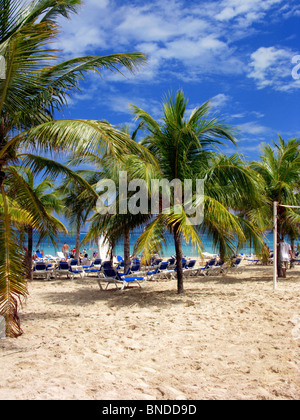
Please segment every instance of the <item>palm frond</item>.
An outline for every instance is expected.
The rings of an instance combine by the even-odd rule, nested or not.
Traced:
[[[19,246],[16,230],[12,226],[8,203],[3,185],[1,191],[4,208],[3,216],[0,216],[0,246],[1,250],[0,257],[0,313],[4,318],[6,322],[6,336],[11,337],[16,337],[22,334],[18,312],[18,306],[21,302],[21,299],[27,295],[27,288],[25,272],[24,255]]]

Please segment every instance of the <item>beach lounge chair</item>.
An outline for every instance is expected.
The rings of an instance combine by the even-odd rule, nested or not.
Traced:
[[[209,270],[213,268],[216,264],[217,262],[216,258],[213,258],[209,260],[203,268],[199,268],[196,274],[196,276],[204,276],[208,275]]]
[[[50,280],[50,275],[51,277],[52,270],[48,270],[47,266],[45,263],[41,262],[37,262],[33,268],[33,278],[40,278],[42,277],[46,279],[46,280]]]
[[[136,264],[133,264],[130,268],[130,273],[128,274],[136,274],[140,272],[141,271],[141,267],[140,263]]]
[[[195,276],[197,274],[198,270],[196,268],[195,270],[196,260],[190,260],[189,262],[185,264],[184,269],[183,267],[184,276],[190,277],[191,276]]]
[[[82,280],[85,276],[85,272],[82,266],[70,265],[70,274],[72,278],[73,281],[75,277],[77,275],[79,275]]]
[[[110,284],[114,284],[117,289],[119,288],[118,285],[121,284],[121,291],[128,287],[131,283],[136,282],[139,286],[140,287],[144,287],[147,279],[144,277],[138,276],[134,276],[130,275],[128,276],[125,274],[120,274],[115,268],[111,267],[112,268],[102,268],[102,271],[104,275],[104,277],[99,276],[97,281],[99,286],[100,290],[104,290],[101,283],[102,282],[106,283],[106,287],[105,290],[107,289]],[[142,285],[140,284],[142,281]]]
[[[175,268],[166,268],[168,269],[164,271],[165,274],[167,270],[169,273],[169,275],[165,277],[172,279],[175,279],[177,271],[177,262]],[[187,264],[187,260],[183,258],[182,261],[183,274],[185,274],[185,268]]]
[[[162,261],[162,259],[156,258],[154,258],[151,264],[153,267],[159,266],[159,265]]]
[[[102,261],[101,259],[95,259],[93,263],[92,264],[94,269],[98,269],[99,270],[101,269],[101,265]]]
[[[158,280],[158,277],[156,277],[157,273],[158,275],[159,269],[157,266],[155,269],[146,273],[149,281],[149,279],[152,280]]]
[[[168,263],[169,263],[168,269],[174,269],[176,266],[176,258],[172,257],[173,258],[168,259]]]
[[[241,267],[242,259],[243,258],[236,258],[235,261],[234,261],[229,269],[230,272],[233,273],[237,273],[242,271],[242,265]]]
[[[161,262],[158,267],[158,273],[156,274],[156,278],[159,279],[171,279],[172,277],[173,272],[175,269],[174,267],[174,270],[170,270],[169,267],[169,261],[165,261],[167,262]]]
[[[207,275],[210,276],[216,276],[225,273],[228,267],[227,266],[224,262],[220,262],[222,263],[217,263],[214,265],[210,266],[208,270],[207,271]]]
[[[58,277],[67,276],[68,279],[70,275],[71,276],[69,263],[61,261],[58,263],[58,267],[54,270],[54,275],[56,280]]]
[[[89,265],[84,265],[85,261],[82,261],[82,266],[81,266],[86,274],[89,275],[98,275],[101,269],[101,264],[99,265],[94,265],[94,263],[90,263]]]

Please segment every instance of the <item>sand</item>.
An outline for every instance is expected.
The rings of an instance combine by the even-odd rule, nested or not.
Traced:
[[[101,292],[94,278],[80,280],[34,281],[29,284],[29,297],[20,312],[24,334],[17,339],[0,339],[0,399],[31,400],[105,400],[228,400],[237,399],[298,400],[300,396],[300,265],[289,272],[287,280],[280,280],[276,292],[272,287],[272,267],[251,266],[243,268],[243,274],[230,274],[226,276],[190,278],[185,280],[185,294],[180,296],[176,294],[176,280],[149,281],[144,289],[133,287],[122,292],[112,289]]]

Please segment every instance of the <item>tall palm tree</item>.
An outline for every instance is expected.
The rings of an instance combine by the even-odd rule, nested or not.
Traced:
[[[223,122],[216,116],[210,114],[208,102],[193,111],[189,118],[186,117],[187,105],[183,92],[179,90],[175,97],[171,94],[163,105],[163,117],[160,121],[156,121],[145,111],[135,106],[131,106],[136,119],[141,121],[149,133],[142,142],[156,158],[158,170],[133,157],[129,158],[131,163],[128,167],[137,175],[142,176],[152,170],[152,176],[147,175],[147,180],[154,177],[171,181],[178,179],[184,188],[184,180],[192,180],[195,185],[196,179],[205,179],[204,210],[204,220],[200,227],[190,224],[187,209],[179,203],[184,203],[184,197],[177,203],[173,200],[167,215],[160,205],[158,214],[139,239],[137,246],[138,251],[144,251],[148,257],[154,250],[159,250],[166,230],[171,231],[173,235],[177,262],[177,293],[183,293],[182,244],[182,234],[186,241],[192,241],[201,255],[202,247],[200,228],[212,235],[215,241],[222,251],[224,257],[234,252],[234,240],[236,234],[240,243],[246,240],[243,228],[237,215],[231,211],[234,206],[240,205],[244,201],[252,199],[255,194],[255,181],[237,158],[228,159],[222,158],[215,159],[217,147],[225,141],[235,143],[233,128]],[[201,205],[197,197],[192,197],[192,201],[196,208]]]
[[[4,183],[5,177],[14,177],[16,188],[24,185],[19,174],[10,167],[26,152],[31,151],[24,162],[36,174],[45,169],[47,173],[54,176],[60,171],[71,174],[69,169],[40,156],[36,156],[31,152],[36,151],[62,150],[66,152],[77,147],[81,154],[96,149],[100,152],[104,149],[110,148],[116,155],[121,153],[128,144],[127,139],[107,123],[99,121],[67,120],[56,121],[52,118],[53,112],[62,109],[71,93],[77,89],[86,72],[95,71],[99,73],[105,68],[115,71],[120,71],[120,67],[124,67],[133,72],[141,67],[146,61],[146,57],[140,53],[115,54],[103,57],[93,56],[75,58],[64,62],[59,61],[58,52],[49,46],[58,34],[57,17],[62,16],[69,18],[72,12],[76,12],[82,0],[0,0],[0,54],[5,60],[5,79],[0,80],[0,185],[3,207],[0,218],[0,241],[2,251],[0,261],[0,314],[5,317],[8,335],[15,336],[21,333],[18,323],[17,308],[17,301],[26,291],[23,260],[25,253],[17,251],[17,238],[11,216],[12,206]],[[27,211],[31,222],[38,223],[39,207],[31,190],[28,186],[23,189],[23,202],[27,203]],[[90,187],[80,177],[73,174],[76,180],[87,188]],[[13,293],[12,283],[17,284]]]
[[[272,228],[273,224],[273,203],[278,201],[278,236],[277,240],[278,244],[287,234],[295,238],[300,237],[300,216],[298,210],[291,208],[281,207],[282,205],[295,206],[300,206],[299,196],[300,186],[300,153],[299,149],[300,143],[299,139],[291,139],[287,141],[278,136],[278,142],[273,142],[273,145],[262,145],[261,150],[260,160],[251,163],[251,168],[258,173],[264,187],[264,193],[267,198],[259,209],[265,212],[268,223],[268,228]],[[273,251],[278,253],[278,262],[277,269],[279,277],[283,276],[281,260],[281,254],[279,248]]]
[[[115,206],[116,210],[115,214],[102,214],[97,211],[93,214],[89,220],[90,224],[89,231],[84,240],[86,242],[90,240],[94,240],[103,235],[108,242],[110,242],[112,248],[115,243],[122,238],[124,242],[124,270],[126,272],[130,265],[130,231],[135,228],[144,224],[149,219],[150,215],[142,215],[122,214],[118,211],[120,202],[120,193],[119,176],[121,171],[130,174],[130,169],[127,165],[127,156],[130,156],[130,150],[124,150],[123,156],[117,160],[112,156],[109,153],[103,156],[99,156],[91,153],[83,157],[75,157],[69,162],[73,165],[87,163],[93,165],[95,169],[91,170],[79,171],[95,188],[100,187],[99,181],[106,179],[114,181],[116,188],[116,194],[113,200],[110,204]],[[137,134],[141,127],[141,123],[131,134],[129,126],[125,125],[120,128],[121,132],[129,138],[132,142],[136,141]],[[96,201],[91,196],[87,199],[88,192],[84,199],[96,207]],[[126,207],[133,193],[128,192]],[[134,157],[142,160],[142,156],[134,154]],[[130,177],[127,181],[127,186],[130,181]]]

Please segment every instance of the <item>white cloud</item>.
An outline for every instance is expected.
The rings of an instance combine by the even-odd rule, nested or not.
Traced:
[[[212,98],[211,97],[210,104],[212,109],[217,109],[221,108],[230,100],[230,96],[226,95],[222,93],[217,95]]]
[[[251,54],[250,70],[248,74],[248,78],[253,78],[256,82],[259,89],[261,89],[269,86],[277,90],[289,90],[293,88],[299,87],[299,83],[293,81],[292,74],[292,64],[291,62],[292,58],[295,54],[288,49],[279,48],[273,47],[261,47]]]
[[[244,124],[239,124],[238,129],[243,133],[249,135],[261,135],[266,134],[270,132],[270,128],[256,123],[257,122],[251,121],[253,122],[242,123]]]
[[[242,17],[249,25],[253,22],[257,20],[262,19],[265,15],[266,11],[276,4],[282,3],[283,0],[224,0],[220,2],[220,7],[222,8],[221,12],[216,15],[216,19],[223,21],[228,21],[238,17]]]
[[[171,76],[184,81],[197,81],[212,75],[240,75],[248,73],[248,76],[256,81],[259,88],[269,85],[274,87],[274,78],[275,64],[288,58],[284,49],[259,49],[251,55],[250,71],[246,63],[248,51],[234,42],[249,35],[254,29],[253,23],[261,22],[269,11],[284,8],[286,14],[295,10],[287,5],[282,6],[283,0],[228,0],[204,1],[191,7],[189,2],[181,0],[171,0],[163,2],[157,0],[147,3],[138,1],[134,3],[127,1],[120,2],[115,0],[87,0],[80,12],[69,21],[61,20],[63,32],[54,46],[62,49],[65,57],[93,54],[102,54],[133,51],[142,51],[149,55],[149,65],[134,77],[127,77],[130,82],[139,83],[145,81],[155,82]],[[125,79],[117,74],[106,73],[106,80],[118,82]],[[290,89],[286,83],[285,89]],[[276,87],[282,89],[282,85]]]

